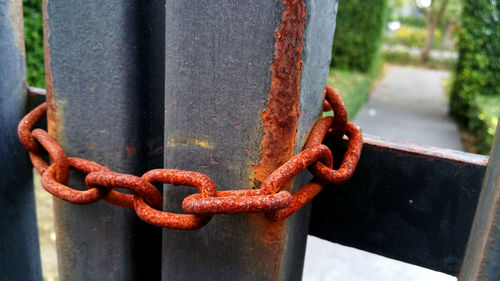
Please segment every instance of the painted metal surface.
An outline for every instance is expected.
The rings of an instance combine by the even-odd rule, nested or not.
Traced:
[[[284,95],[290,97],[280,101],[291,117],[279,116],[288,121],[283,132],[275,135],[269,120],[273,119],[275,106],[268,103],[273,80],[279,86],[279,80],[274,80],[271,64],[275,61],[275,42],[279,49],[278,41],[286,39],[287,33],[280,29],[283,9],[287,6],[281,1],[169,1],[166,5],[166,32],[165,101],[165,168],[175,168],[201,172],[210,176],[221,189],[235,189],[258,188],[268,172],[279,166],[281,157],[287,158],[300,150],[307,130],[321,112],[323,88],[327,77],[337,1],[304,1],[306,24],[302,44],[302,65],[297,65],[296,49],[290,49],[293,61],[283,64],[283,68],[274,68],[275,73],[287,77],[284,73],[278,73],[281,69],[295,71],[302,66],[300,83],[298,93],[295,88],[284,90]],[[271,222],[261,214],[250,215],[216,216],[203,228],[189,233],[168,229],[163,230],[162,280],[300,280],[307,232],[308,209],[304,209],[284,222]],[[183,198],[196,190],[165,186],[165,210],[180,212]],[[308,178],[292,182],[292,190],[296,191]],[[272,146],[287,150],[275,159]],[[290,12],[300,20],[300,7],[291,7]],[[275,143],[268,138],[276,135]],[[295,41],[289,45],[295,48]]]
[[[27,102],[27,94],[23,21],[21,0],[1,0],[0,5],[0,126],[1,130],[0,141],[0,206],[0,280],[41,280],[41,269],[32,174],[32,169],[26,154],[16,137],[17,124],[25,113]]]
[[[49,132],[65,150],[68,156],[82,157],[104,165],[115,171],[141,175],[144,171],[162,166],[163,144],[164,38],[164,1],[139,2],[135,1],[58,1],[46,0],[43,2]],[[54,198],[59,270],[59,279],[65,280],[160,280],[161,252],[161,229],[148,225],[137,218],[133,211],[120,208],[101,202],[82,207],[73,205]],[[70,178],[80,178],[69,182],[71,186],[83,186],[82,177],[75,173]]]
[[[404,143],[372,136],[364,135],[364,146],[358,166],[352,179],[342,186],[327,186],[313,201],[310,229],[310,234],[327,240],[450,274],[456,275],[462,263],[488,157],[432,147],[424,147],[409,143]],[[338,157],[342,152],[334,148],[333,140],[325,142],[333,149],[334,161],[340,161]]]
[[[461,281],[495,281],[500,280],[500,123],[497,127],[494,145],[491,151],[490,158],[486,172],[470,236],[465,257],[458,280]]]

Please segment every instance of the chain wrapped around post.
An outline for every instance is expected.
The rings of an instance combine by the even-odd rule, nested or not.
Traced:
[[[328,84],[324,90],[325,98],[323,105],[324,111],[334,110],[334,117],[322,117],[316,122],[309,135],[303,151],[291,158],[268,176],[258,189],[218,191],[212,180],[207,176],[197,172],[169,169],[157,169],[149,171],[140,177],[117,173],[95,162],[75,157],[67,157],[64,151],[58,144],[44,129],[31,129],[47,113],[47,106],[45,102],[27,114],[19,123],[18,134],[20,141],[28,152],[34,167],[42,175],[42,186],[54,196],[74,204],[89,204],[102,199],[117,206],[133,209],[142,220],[156,226],[187,230],[200,228],[209,222],[213,214],[265,213],[267,218],[275,221],[285,219],[310,201],[328,184],[339,185],[344,183],[352,177],[361,153],[363,142],[361,132],[356,126],[347,121],[347,111],[341,98]],[[186,197],[181,204],[185,214],[178,214],[162,211],[163,197],[152,183],[161,183],[197,187],[201,192]],[[342,163],[338,169],[333,169],[333,156],[329,148],[322,144],[328,133],[338,146],[345,134],[349,141]],[[287,190],[280,190],[284,184],[307,168],[315,177],[292,196]],[[67,186],[70,167],[85,174],[86,190],[77,190]],[[116,191],[116,187],[131,190],[134,194],[127,194]],[[51,160],[50,166],[44,159],[45,151]]]

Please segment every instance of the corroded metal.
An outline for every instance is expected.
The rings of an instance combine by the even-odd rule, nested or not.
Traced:
[[[199,214],[229,214],[252,213],[265,212],[278,210],[286,207],[290,204],[292,197],[288,191],[282,191],[272,194],[263,195],[260,189],[244,190],[236,190],[218,191],[216,197],[203,198],[202,194],[194,194],[184,198],[182,206],[184,211],[188,213]]]
[[[41,147],[34,138],[31,133],[31,130],[36,123],[40,121],[46,114],[47,110],[47,104],[44,102],[31,111],[22,118],[17,127],[17,131],[18,137],[21,143],[29,152],[36,153],[41,153]]]
[[[112,204],[125,208],[134,209],[134,197],[139,197],[145,200],[156,208],[161,208],[163,203],[162,195],[151,183],[133,175],[110,172],[94,172],[87,175],[85,179],[85,182],[88,188],[97,187],[104,187],[107,189],[120,188],[127,189],[133,192],[133,194],[127,194],[113,190],[109,192],[104,196],[104,200]]]
[[[56,178],[56,164],[52,164],[42,175],[42,187],[50,193],[58,198],[74,204],[88,204],[93,203],[101,199],[107,192],[95,187],[91,187],[86,190],[80,190],[74,189],[64,184],[61,184]],[[88,163],[93,161],[76,158],[68,158],[69,166],[86,174],[99,171],[108,171],[110,170],[96,163],[93,166]],[[75,162],[81,162],[86,161],[85,165],[75,165]]]
[[[323,106],[324,111],[328,111],[333,109],[334,113],[334,118],[332,124],[332,138],[337,141],[340,141],[343,137],[346,130],[347,123],[348,117],[347,110],[341,97],[331,86],[327,84],[325,88],[325,102]]]
[[[309,168],[312,174],[316,176],[319,179],[329,184],[342,184],[347,182],[352,176],[358,163],[362,151],[363,143],[361,132],[354,124],[347,122],[345,134],[348,136],[349,140],[348,146],[346,152],[343,157],[340,167],[337,169],[333,169],[318,161]],[[319,124],[319,128],[324,131],[317,134],[320,135],[325,136],[328,129],[324,124]],[[307,146],[316,144],[317,139],[313,133],[313,138],[305,144]],[[336,126],[331,118],[324,118],[326,125]],[[335,134],[332,140],[338,141]],[[316,134],[316,131],[311,132]],[[332,133],[336,131],[332,131]]]
[[[205,225],[211,219],[212,215],[175,214],[168,212],[163,212],[152,209],[141,197],[134,197],[134,204],[137,214],[145,221],[153,225],[186,230],[199,228]],[[200,191],[203,197],[212,197],[217,195],[217,193],[215,185],[209,177],[200,173],[188,171],[184,171],[172,169],[156,169],[146,173],[141,177],[148,182],[157,183],[155,182],[178,185],[197,187]]]
[[[322,95],[328,72],[337,1],[326,0],[282,1],[241,1],[237,2],[217,1],[179,1],[167,0],[166,5],[166,38],[165,109],[165,167],[199,171],[211,177],[222,192],[246,187],[257,189],[273,171],[301,150],[308,130],[320,115],[322,106]],[[285,221],[271,222],[262,214],[228,216],[214,216],[206,226],[194,232],[186,233],[168,229],[163,232],[163,280],[299,280],[301,276],[309,209],[303,208]],[[167,185],[164,189],[165,210],[182,212],[181,200],[197,191],[172,187]],[[284,190],[292,194],[309,180],[307,172],[285,184]],[[288,19],[293,23],[306,20],[302,36],[296,36],[294,26],[285,26],[279,34],[280,26]],[[275,53],[283,54],[283,64],[276,60]],[[290,53],[275,48],[284,45]],[[291,7],[287,16],[283,14],[287,5]],[[284,96],[270,98],[271,93]],[[298,40],[288,40],[289,34]],[[192,270],[192,264],[197,264],[197,270]]]
[[[318,160],[322,162],[322,174],[332,173],[333,161],[331,150],[321,143],[329,131],[335,130],[331,125],[342,128],[346,127],[327,116],[316,123],[309,136],[304,150],[291,158],[268,176],[258,189],[233,190],[217,192],[215,185],[209,177],[201,173],[171,169],[157,169],[149,171],[140,178],[134,175],[117,173],[95,162],[74,157],[68,158],[62,148],[45,130],[31,127],[46,113],[46,103],[30,111],[18,124],[18,136],[21,142],[30,153],[33,164],[42,176],[42,185],[50,193],[58,198],[74,204],[90,204],[102,199],[114,205],[135,210],[141,219],[153,225],[177,229],[189,230],[199,228],[207,223],[213,214],[233,214],[266,212],[268,217],[276,221],[286,218],[302,207],[317,194],[326,183],[337,183],[321,179],[321,174],[314,182],[303,187],[294,195],[295,199],[285,190],[285,185],[311,165],[315,165]],[[149,182],[198,187],[200,193],[189,196],[183,201],[183,208],[187,215],[161,211],[163,203],[161,193]],[[343,122],[347,124],[347,133],[350,139],[347,152],[340,169],[344,177],[350,177],[359,158],[362,142],[360,131],[344,118]],[[67,186],[70,166],[86,174],[85,183],[88,190],[80,191]],[[328,102],[333,105],[334,111],[346,112],[343,101],[339,98]],[[47,152],[52,164],[48,165],[43,158],[43,151]],[[129,189],[133,194],[118,193],[117,188]],[[343,168],[346,164],[355,166],[349,169]],[[317,180],[322,181],[318,186]]]

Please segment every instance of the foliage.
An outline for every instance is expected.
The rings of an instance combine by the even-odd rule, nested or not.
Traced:
[[[382,67],[384,63],[380,55],[377,55],[369,71],[363,72],[340,69],[330,69],[327,83],[332,86],[340,95],[343,99],[348,111],[349,120],[352,120],[365,103],[374,83],[380,75]],[[331,111],[330,113],[325,113],[325,115],[332,115]]]
[[[459,32],[460,38],[458,45],[459,53],[459,60],[455,69],[456,77],[450,96],[450,111],[460,123],[480,138],[486,146],[492,140],[494,129],[492,120],[497,118],[500,112],[491,109],[492,104],[497,107],[500,103],[491,101],[500,99],[500,5],[500,1],[482,0],[468,0],[464,2],[462,27]]]
[[[403,26],[404,25],[406,26],[423,28],[426,26],[425,18],[421,16],[408,16],[400,19]]]
[[[454,23],[459,21],[462,11],[463,1],[465,0],[449,0],[444,13],[440,22],[440,24],[442,31],[450,24]]]
[[[496,128],[498,123],[498,117],[500,114],[500,96],[486,96],[478,95],[476,98],[473,109],[477,118],[471,120],[471,127],[475,128],[475,135],[480,139],[479,147],[479,151],[484,154],[488,153],[492,145]]]
[[[378,53],[386,20],[387,8],[387,0],[373,0],[369,1],[361,0],[351,0],[347,1],[340,1],[337,16],[337,23],[332,52],[332,65],[338,68],[356,70],[367,72],[370,68],[374,59]]]
[[[41,0],[23,0],[25,41],[26,51],[27,79],[29,85],[32,86],[44,88],[45,87],[44,66],[43,34],[43,28],[41,4]]]
[[[456,61],[455,59],[444,59],[438,60],[431,57],[427,61],[423,62],[419,56],[414,56],[410,53],[406,51],[390,50],[382,50],[382,56],[385,61],[389,63],[401,65],[408,65],[433,69],[437,69],[448,70],[452,69],[455,65]]]
[[[427,30],[424,28],[419,28],[404,26],[404,25],[399,29],[392,35],[386,36],[385,41],[390,44],[401,44],[410,47],[421,47],[424,43],[425,38],[427,35]],[[433,47],[438,47],[442,40],[442,32],[438,29],[434,29],[434,40]]]

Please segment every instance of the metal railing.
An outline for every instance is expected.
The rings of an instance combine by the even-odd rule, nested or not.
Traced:
[[[264,122],[271,112],[288,112],[268,105],[273,76],[269,67],[275,56],[275,42],[282,35],[274,33],[282,23],[285,5],[259,1],[229,2],[151,1],[144,3],[121,1],[48,1],[44,2],[45,40],[49,134],[57,140],[68,154],[97,161],[117,171],[139,175],[150,169],[161,167],[194,170],[206,173],[220,186],[230,189],[259,186],[263,176],[279,162],[262,165],[264,140],[267,131]],[[328,240],[458,276],[460,280],[496,280],[500,271],[498,260],[500,240],[499,222],[500,158],[498,131],[491,157],[407,144],[365,135],[360,162],[352,179],[342,186],[327,186],[313,202],[311,211],[307,207],[279,224],[260,214],[245,216],[219,216],[203,229],[187,233],[150,226],[135,218],[134,213],[98,203],[83,208],[55,199],[59,270],[61,280],[258,280],[300,280],[306,239],[308,233]],[[0,105],[1,115],[0,156],[2,160],[0,176],[0,280],[41,280],[41,275],[31,168],[16,135],[17,124],[25,113],[43,100],[33,89],[26,86],[21,1],[0,2]],[[304,29],[299,91],[283,102],[298,112],[293,131],[275,135],[281,152],[267,151],[286,158],[300,151],[309,129],[322,111],[322,92],[328,69],[337,2],[304,0],[306,24]],[[164,209],[180,212],[182,198],[194,192],[163,186]],[[293,194],[311,176],[305,173],[289,184]],[[343,146],[326,139],[336,161],[340,161]],[[83,178],[70,183],[77,186]]]

